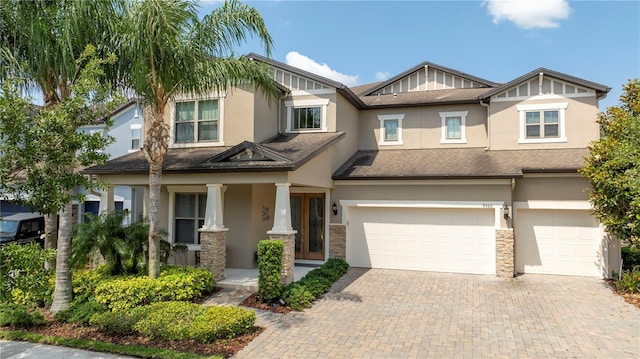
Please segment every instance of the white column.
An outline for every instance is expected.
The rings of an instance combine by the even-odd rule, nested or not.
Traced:
[[[115,210],[115,206],[114,193],[113,187],[109,187],[105,190],[100,190],[100,198],[99,209],[98,213],[101,214],[107,212],[111,212]]]
[[[218,231],[228,230],[224,227],[223,220],[223,205],[222,194],[226,188],[221,184],[207,184],[207,200],[203,230]]]
[[[272,230],[267,232],[269,234],[294,234],[297,232],[292,228],[291,221],[290,194],[289,188],[291,184],[289,183],[276,183],[276,199],[274,215],[274,224]]]

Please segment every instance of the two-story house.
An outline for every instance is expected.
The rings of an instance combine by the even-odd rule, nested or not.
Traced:
[[[82,126],[78,131],[92,134],[97,132],[114,138],[113,142],[106,147],[104,151],[109,154],[110,160],[141,150],[143,134],[143,110],[140,105],[134,98],[117,106],[109,115],[112,124],[108,129],[105,119],[100,119],[91,125]],[[85,194],[85,201],[81,203],[74,202],[74,213],[92,213],[96,215],[106,209],[129,210],[128,222],[137,221],[143,217],[142,193],[144,189],[140,187],[122,186],[116,186],[110,191],[95,192],[77,188]],[[82,222],[82,216],[78,216],[78,221]],[[137,191],[141,195],[136,195]]]
[[[578,173],[590,142],[598,138],[598,102],[610,88],[541,67],[506,84],[499,84],[426,61],[384,82],[350,88],[329,79],[251,53],[250,57],[268,64],[284,92],[279,102],[271,103],[250,88],[235,88],[202,96],[177,98],[168,105],[165,121],[171,126],[171,146],[163,170],[161,217],[170,242],[186,243],[192,253],[191,264],[197,259],[222,277],[226,268],[255,268],[256,243],[267,237],[284,239],[290,246],[290,263],[319,263],[330,257],[343,257],[353,266],[362,267],[491,274],[506,278],[518,273],[540,273],[605,277],[619,266],[619,245],[592,216],[585,192],[589,185]],[[113,184],[148,188],[148,166],[142,152],[134,152],[87,171]]]

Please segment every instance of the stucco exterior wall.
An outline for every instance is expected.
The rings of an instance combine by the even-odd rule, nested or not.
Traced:
[[[336,132],[345,132],[345,135],[339,142],[334,145],[335,149],[335,154],[332,166],[332,173],[336,170],[354,154],[358,150],[360,121],[359,116],[359,110],[343,97],[338,94],[336,101],[337,106],[336,119],[337,117]]]
[[[253,139],[254,142],[262,142],[277,135],[278,131],[277,132],[278,104],[279,100],[274,100],[270,103],[264,95],[260,93],[253,93],[254,107],[254,111],[252,115],[253,124],[254,128]]]
[[[333,168],[332,168],[336,158],[336,148],[331,146],[315,157],[293,172],[289,172],[289,182],[293,185],[315,187],[329,188],[333,187],[333,181],[331,177]]]
[[[223,124],[223,137],[225,146],[232,146],[240,143],[244,141],[253,141],[254,129],[255,131],[254,118],[255,105],[254,102],[254,94],[242,88],[235,88],[227,92],[227,96],[223,99],[224,103]]]
[[[587,180],[577,175],[570,177],[533,177],[516,179],[516,184],[514,194],[514,201],[541,200],[560,201],[564,200],[579,201],[587,201],[586,191],[590,186]]]
[[[491,102],[490,107],[490,137],[492,150],[567,148],[586,148],[590,142],[599,138],[599,127],[596,122],[598,114],[597,100],[595,96],[571,98],[558,96],[515,102]],[[541,104],[556,104],[558,103],[568,103],[565,113],[566,142],[550,143],[518,143],[520,132],[520,116],[516,106],[520,105]]]
[[[360,112],[359,148],[363,150],[373,150],[378,149],[383,150],[406,149],[437,148],[464,147],[486,147],[488,143],[487,138],[486,120],[487,114],[486,109],[478,104],[462,104],[458,105],[428,106],[365,110]],[[439,112],[457,112],[459,111],[468,111],[465,125],[466,137],[466,143],[441,143],[442,135],[442,119]],[[402,145],[379,145],[380,139],[380,123],[378,115],[405,114],[402,123]]]
[[[252,216],[251,225],[252,232],[250,240],[247,244],[247,250],[251,250],[251,252],[253,266],[248,268],[256,268],[257,264],[253,256],[253,253],[257,252],[257,246],[259,241],[268,238],[268,236],[266,232],[272,229],[274,221],[275,200],[276,186],[273,184],[254,184],[252,187],[252,208],[251,212]]]

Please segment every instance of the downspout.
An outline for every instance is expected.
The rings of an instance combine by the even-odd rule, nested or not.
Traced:
[[[491,146],[491,142],[490,117],[490,108],[489,104],[485,103],[484,102],[482,98],[478,101],[480,105],[486,108],[487,114],[487,141],[488,139],[487,147],[485,147],[485,150],[490,150]]]
[[[277,133],[281,135],[284,132],[281,127],[281,122],[282,124],[281,117],[282,102],[289,96],[290,92],[291,91],[287,91],[282,97],[278,98],[277,111]]]

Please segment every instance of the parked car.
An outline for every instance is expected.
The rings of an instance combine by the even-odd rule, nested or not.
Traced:
[[[0,218],[0,245],[4,245],[12,243],[23,244],[36,241],[44,248],[45,221],[44,216],[38,213],[20,213]]]

